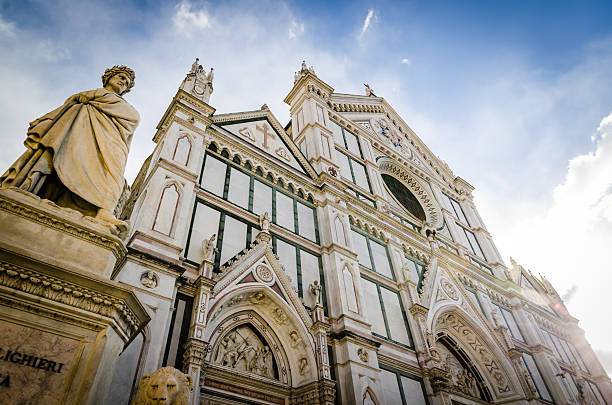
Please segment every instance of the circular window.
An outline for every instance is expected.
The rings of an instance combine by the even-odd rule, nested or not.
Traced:
[[[407,211],[420,220],[425,221],[426,217],[424,210],[412,192],[401,182],[395,178],[387,174],[381,174],[382,178],[388,189],[393,196]]]

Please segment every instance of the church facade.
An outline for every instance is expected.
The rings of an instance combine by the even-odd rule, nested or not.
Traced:
[[[106,404],[126,403],[137,394],[139,378],[165,365],[181,369],[194,379],[193,400],[201,404],[528,404],[612,404],[612,384],[574,319],[551,284],[514,262],[506,267],[474,204],[471,184],[458,176],[425,145],[393,108],[366,85],[366,95],[339,94],[303,63],[285,100],[290,105],[291,121],[283,127],[265,104],[260,110],[217,114],[211,105],[212,75],[192,69],[156,127],[155,146],[117,212],[132,225],[125,239],[127,253],[111,278],[132,287],[152,320],[119,356]]]

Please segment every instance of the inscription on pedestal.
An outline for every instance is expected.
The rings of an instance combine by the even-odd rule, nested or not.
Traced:
[[[79,343],[78,341],[48,332],[0,320],[0,403],[7,404],[46,403],[50,404],[57,403],[72,360]]]

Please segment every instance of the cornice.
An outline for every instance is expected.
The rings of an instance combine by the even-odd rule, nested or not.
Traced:
[[[350,330],[345,329],[336,333],[330,333],[329,338],[332,340],[345,340],[364,346],[373,350],[377,350],[381,345],[381,343],[369,337],[363,336],[356,333]]]
[[[422,372],[421,368],[417,367],[390,357],[378,353],[378,360],[379,364],[385,365],[394,369],[408,373],[417,376],[422,377]]]
[[[197,182],[198,174],[190,171],[185,167],[165,158],[160,158],[157,163],[158,167],[161,167],[179,176],[184,178],[185,180],[193,182]]]
[[[46,299],[70,307],[108,318],[114,318],[125,335],[129,338],[139,331],[150,319],[144,308],[131,291],[109,281],[103,281],[80,275],[57,268],[47,267],[45,272],[39,269],[27,268],[4,261],[0,261],[0,286],[21,293]],[[32,299],[21,300],[14,295],[15,300],[12,305],[19,305],[19,301],[23,301],[21,306],[25,309],[31,307],[27,302]],[[44,268],[42,264],[36,267]]]

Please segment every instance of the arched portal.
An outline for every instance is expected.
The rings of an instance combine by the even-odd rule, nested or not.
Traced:
[[[287,301],[270,286],[237,284],[226,289],[210,307],[208,324],[205,337],[210,343],[205,359],[205,377],[201,385],[201,396],[215,404],[222,398],[229,398],[240,403],[284,403],[293,401],[304,395],[317,395],[317,385],[312,383],[318,380],[316,353],[312,336],[302,318]]]
[[[521,386],[512,366],[499,344],[477,325],[473,323],[462,309],[454,305],[438,308],[432,316],[430,323],[433,333],[437,340],[436,347],[441,351],[449,353],[457,360],[458,366],[452,375],[453,381],[462,380],[473,380],[475,389],[470,390],[472,396],[488,402],[497,402],[518,399],[521,395],[516,389]],[[469,391],[466,387],[465,392]]]
[[[490,403],[493,399],[490,390],[480,372],[466,352],[456,342],[453,338],[445,334],[440,334],[437,338],[439,353],[449,371],[450,386],[454,388],[458,392],[469,397],[477,398]]]

